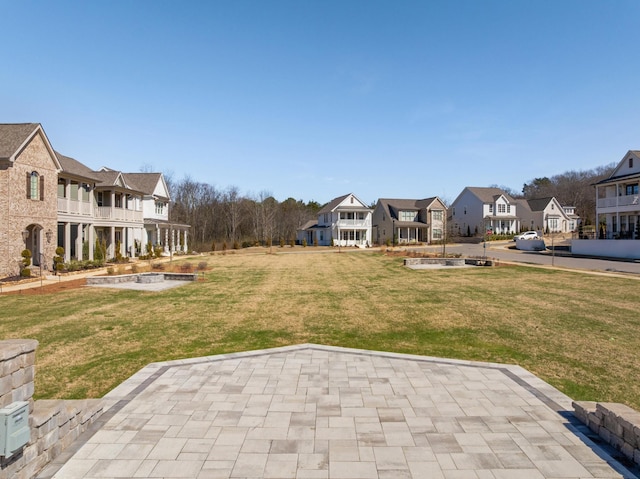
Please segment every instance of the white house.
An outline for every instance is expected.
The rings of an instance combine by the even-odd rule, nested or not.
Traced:
[[[571,206],[562,206],[555,197],[547,197],[538,199],[522,200],[516,201],[517,206],[522,228],[530,230],[554,233],[568,233],[577,230],[579,217],[575,213],[575,208]]]
[[[489,234],[512,234],[520,231],[520,219],[517,213],[517,205],[515,200],[500,188],[490,187],[465,187],[450,207],[451,217],[448,230],[455,234],[471,236]]]
[[[640,151],[628,151],[608,178],[595,184],[597,202],[596,211],[597,225],[605,225],[598,235],[608,239],[640,239],[640,206],[639,195],[640,173]]]
[[[443,202],[437,196],[424,199],[379,199],[374,210],[372,218],[375,244],[383,244],[388,241],[399,244],[414,243],[430,243],[443,239],[447,210]]]
[[[351,193],[332,200],[319,211],[317,220],[308,222],[298,232],[298,242],[306,241],[309,245],[314,244],[327,246],[331,245],[342,246],[368,246],[372,244],[372,210]]]

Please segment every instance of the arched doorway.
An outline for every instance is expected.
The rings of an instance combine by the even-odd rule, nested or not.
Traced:
[[[25,244],[25,248],[30,250],[32,256],[31,260],[33,266],[41,266],[42,260],[43,242],[42,233],[43,229],[42,226],[35,224],[30,224],[22,233]]]

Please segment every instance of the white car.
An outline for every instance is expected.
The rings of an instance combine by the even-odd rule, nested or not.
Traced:
[[[536,231],[527,231],[523,233],[514,237],[514,240],[533,239],[538,239],[538,235]]]

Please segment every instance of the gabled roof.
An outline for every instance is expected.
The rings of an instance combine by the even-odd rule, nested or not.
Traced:
[[[80,177],[94,181],[100,181],[95,172],[85,165],[78,161],[70,157],[63,155],[56,151],[56,156],[61,165],[63,172],[74,176]]]
[[[384,210],[390,217],[398,219],[398,211],[416,211],[427,208],[439,198],[437,196],[423,199],[398,199],[380,198],[378,201]]]
[[[527,200],[528,207],[532,212],[543,211],[549,204],[554,198],[552,197],[546,197],[544,198],[531,199]]]
[[[513,198],[503,190],[499,188],[495,187],[466,187],[465,189],[469,191],[482,201],[484,203],[493,203],[501,196],[505,197],[507,201],[511,203],[515,202],[514,198]]]
[[[353,196],[360,204],[364,205],[365,204],[352,193],[350,193],[345,195],[338,197],[332,200],[319,211],[317,215],[333,212],[344,200],[350,196]],[[357,209],[365,211],[372,211],[365,206],[359,207],[355,206],[348,209]]]
[[[49,151],[52,159],[58,169],[62,168],[51,145],[44,131],[39,123],[22,123],[20,124],[0,124],[0,160],[7,160],[11,162],[15,161],[15,159],[23,150],[34,136],[39,133],[42,135],[45,145]]]
[[[632,178],[640,176],[640,150],[629,150],[623,157],[621,161],[615,167],[610,176],[593,184],[595,185],[604,184],[611,182],[615,182],[627,178]],[[634,158],[637,160],[630,172],[622,172],[624,166],[627,164],[630,157]]]
[[[123,173],[124,180],[128,186],[147,195],[153,195],[156,193],[156,189],[159,182],[162,182],[163,189],[166,191],[166,186],[163,179],[162,173]],[[168,199],[168,190],[166,195],[161,196]]]

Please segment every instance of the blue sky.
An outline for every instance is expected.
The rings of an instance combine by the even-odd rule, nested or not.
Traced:
[[[618,162],[628,149],[640,149],[640,38],[637,34],[640,6],[638,0],[601,0],[297,1],[128,1],[0,0],[4,47],[0,51],[0,123],[40,122],[57,150],[94,168],[104,165],[124,171],[138,171],[147,165],[181,179],[186,176],[225,189],[233,185],[246,195],[270,192],[280,201],[289,197],[323,203],[351,191],[368,204],[380,197],[419,198],[437,195],[451,202],[465,186],[503,185],[519,190],[528,179]]]

